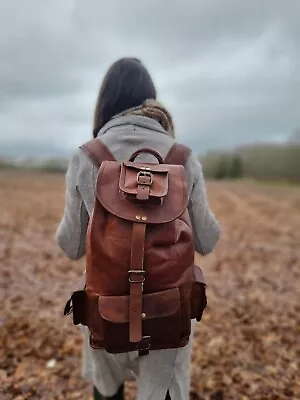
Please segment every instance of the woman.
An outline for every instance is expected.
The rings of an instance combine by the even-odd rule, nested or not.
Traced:
[[[172,119],[166,109],[156,102],[156,90],[148,71],[137,58],[123,58],[113,64],[109,69],[102,84],[95,109],[93,136],[101,140],[117,160],[126,160],[139,148],[150,148],[156,150],[164,157],[174,143],[174,133]],[[89,345],[89,333],[87,327],[82,327],[84,335],[84,361],[83,376],[94,383],[94,399],[123,399],[123,384],[129,374],[137,376],[138,382],[137,400],[161,400],[165,399],[184,400],[189,399],[190,375],[189,369],[190,365],[191,342],[185,348],[153,351],[148,355],[140,358],[136,352],[112,355],[102,350],[94,350]],[[93,209],[97,168],[82,150],[78,150],[71,160],[66,177],[66,203],[64,215],[57,232],[57,241],[68,257],[78,259],[85,255],[85,244],[88,222]],[[212,251],[219,237],[218,223],[208,207],[205,186],[200,166],[195,155],[190,155],[185,166],[189,193],[189,211],[193,228],[196,251],[204,255]]]

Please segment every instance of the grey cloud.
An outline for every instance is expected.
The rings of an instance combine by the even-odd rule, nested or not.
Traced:
[[[161,98],[173,113],[180,140],[191,145],[198,151],[214,147],[225,147],[255,140],[271,140],[279,137],[283,138],[299,125],[300,49],[298,45],[300,37],[300,25],[298,19],[300,8],[299,0],[269,0],[248,2],[237,0],[192,0],[188,2],[170,0],[146,2],[114,0],[110,2],[71,0],[44,2],[37,0],[1,0],[0,7],[0,141],[50,139],[62,146],[73,147],[90,136],[93,108],[101,79],[108,65],[120,56],[133,55],[142,59],[152,73]]]

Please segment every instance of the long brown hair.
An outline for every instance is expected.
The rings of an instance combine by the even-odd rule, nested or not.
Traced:
[[[94,115],[93,134],[93,138],[97,137],[100,129],[114,116],[130,108],[140,106],[146,99],[156,99],[156,90],[150,74],[141,61],[135,58],[122,58],[111,65],[104,78],[98,96]]]

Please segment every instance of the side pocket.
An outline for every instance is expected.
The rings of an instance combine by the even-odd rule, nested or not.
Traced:
[[[206,285],[204,279],[203,274],[199,266],[195,265],[194,268],[195,279],[192,287],[191,300],[191,319],[195,319],[199,322],[201,321],[203,313],[207,305],[206,289]]]
[[[67,315],[73,312],[73,321],[74,325],[83,324],[81,325],[86,325],[86,314],[87,300],[87,296],[85,290],[78,290],[80,291],[75,291],[71,296],[71,297],[66,304],[64,311],[64,315]]]

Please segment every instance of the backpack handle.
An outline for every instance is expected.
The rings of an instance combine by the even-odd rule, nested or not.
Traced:
[[[138,150],[132,154],[129,160],[129,161],[133,162],[137,156],[141,154],[141,153],[145,153],[153,155],[157,160],[158,160],[159,164],[163,164],[164,162],[160,154],[154,150],[146,148],[141,148],[143,149]]]

